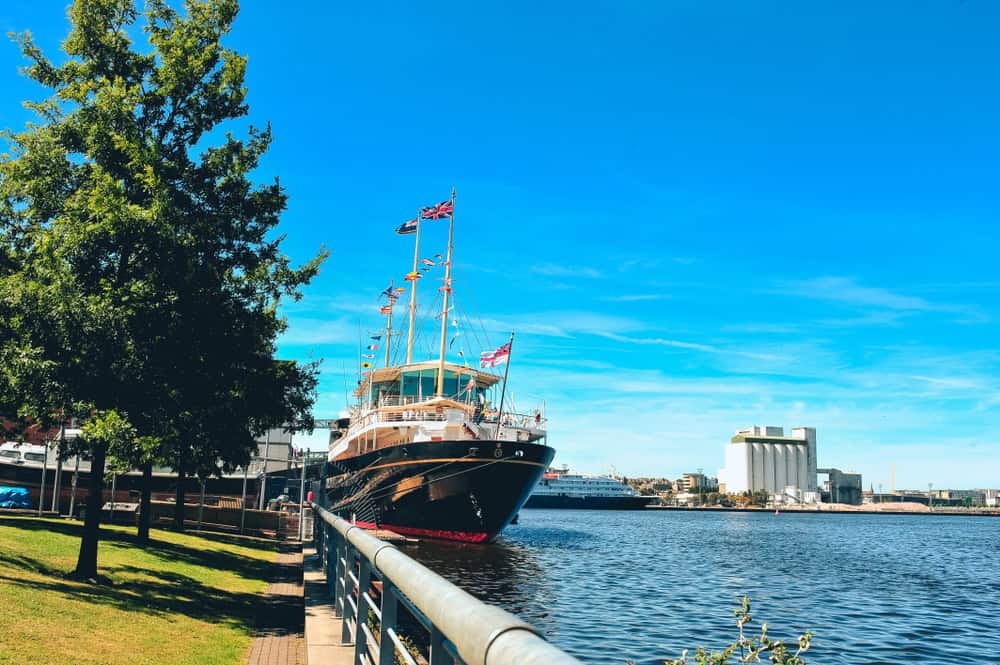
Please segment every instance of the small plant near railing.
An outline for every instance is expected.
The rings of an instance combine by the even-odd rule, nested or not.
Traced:
[[[767,624],[763,622],[757,634],[747,635],[748,628],[753,621],[749,597],[743,597],[739,608],[732,611],[739,631],[738,639],[720,652],[712,652],[702,647],[697,648],[693,656],[689,657],[686,649],[679,659],[665,661],[665,665],[724,665],[769,662],[776,665],[807,665],[802,655],[810,648],[813,633],[807,632],[799,637],[796,645],[790,646],[781,640],[774,640],[769,636]]]
[[[418,665],[427,665],[427,659],[421,651],[414,640],[404,633],[400,632],[398,625],[395,633],[403,646]],[[366,620],[367,626],[378,644],[380,637],[380,626],[377,618],[374,612],[369,608]],[[394,665],[408,665],[404,658],[397,652],[395,652]]]

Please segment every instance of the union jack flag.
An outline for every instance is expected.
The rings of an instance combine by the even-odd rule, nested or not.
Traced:
[[[453,203],[451,200],[447,200],[432,206],[424,207],[420,216],[424,219],[436,220],[443,218],[451,218],[453,214]]]

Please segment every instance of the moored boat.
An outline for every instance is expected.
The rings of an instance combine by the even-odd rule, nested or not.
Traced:
[[[506,369],[514,340],[480,356],[479,369],[448,361],[445,354],[451,307],[454,216],[454,192],[451,200],[427,208],[396,231],[401,234],[416,233],[413,268],[406,278],[410,285],[409,325],[404,361],[393,364],[390,349],[392,338],[392,310],[401,288],[389,287],[382,293],[389,301],[379,309],[386,318],[384,367],[374,369],[371,362],[362,362],[363,373],[354,394],[356,401],[331,433],[326,482],[328,508],[364,527],[388,529],[402,534],[468,542],[490,542],[512,521],[556,453],[546,442],[546,422],[542,409],[524,415],[504,409],[507,372],[502,377],[485,370],[503,365]],[[442,310],[435,318],[440,320],[440,345],[437,359],[413,361],[417,280],[431,268],[420,271],[421,266],[444,266]],[[418,264],[421,220],[449,219],[448,249],[443,261],[424,259]],[[500,387],[499,409],[493,410],[488,399]],[[383,333],[373,336],[369,350],[377,350]]]
[[[657,499],[655,497],[643,496],[620,480],[611,476],[570,474],[566,468],[548,470],[538,481],[524,507],[530,508],[628,510],[644,508]]]

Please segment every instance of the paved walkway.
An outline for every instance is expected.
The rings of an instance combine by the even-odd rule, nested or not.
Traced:
[[[308,656],[308,662],[314,665],[352,665],[354,661],[354,647],[342,644],[342,624],[340,619],[335,617],[329,594],[320,565],[320,560],[314,549],[307,546],[304,551],[305,617],[305,634]]]
[[[304,612],[302,557],[300,545],[281,544],[279,555],[272,569],[271,582],[266,591],[266,596],[260,603],[258,608],[256,637],[248,658],[248,665],[307,665],[304,632]]]

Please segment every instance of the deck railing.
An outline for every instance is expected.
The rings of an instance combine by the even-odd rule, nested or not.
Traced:
[[[547,642],[534,627],[502,609],[481,602],[389,544],[369,534],[316,504],[312,504],[317,519],[314,533],[336,616],[340,618],[342,643],[354,645],[354,663],[365,665],[392,665],[398,662],[416,665],[415,651],[430,665],[580,665],[579,661]],[[428,638],[421,649],[411,631],[415,623],[423,627]],[[410,628],[410,635],[400,630],[401,622]],[[408,614],[414,621],[406,622],[403,617]]]
[[[356,420],[357,427],[364,428],[377,424],[386,423],[425,422],[443,422],[447,420],[447,416],[442,413],[415,410],[411,411],[382,412],[373,410]],[[546,418],[537,418],[530,414],[505,413],[503,417],[503,427],[532,431],[544,432],[547,422]],[[478,422],[482,424],[495,426],[498,419],[496,413],[487,413]]]

